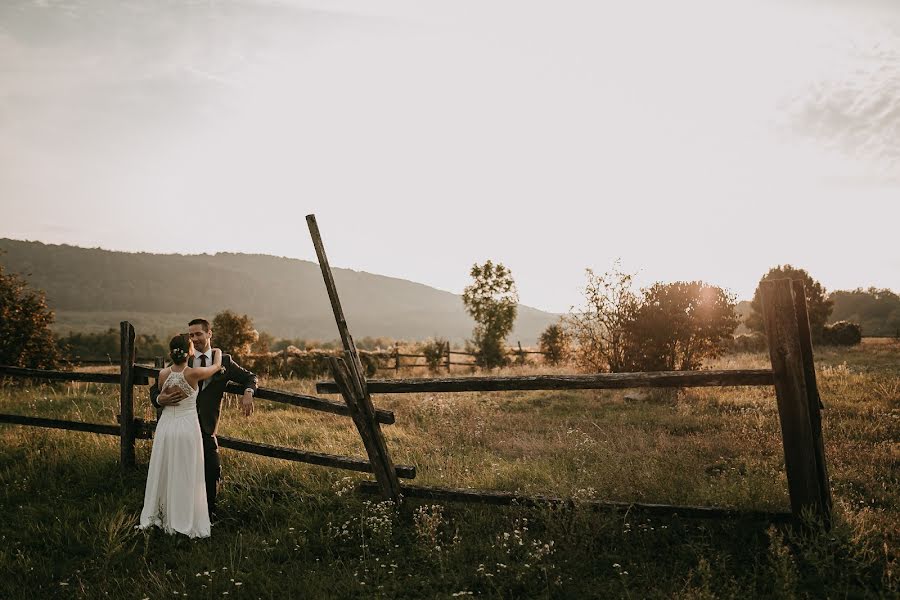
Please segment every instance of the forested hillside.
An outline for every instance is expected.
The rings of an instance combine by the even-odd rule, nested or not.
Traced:
[[[223,253],[212,255],[161,255],[145,253],[129,253],[5,239],[0,239],[0,263],[10,271],[25,274],[32,286],[46,291],[50,306],[56,311],[56,331],[103,331],[127,318],[142,332],[166,336],[196,315],[210,316],[225,308],[250,315],[258,328],[279,337],[299,337],[329,340],[338,336],[318,265],[313,262],[272,256]],[[401,279],[337,268],[333,270],[348,322],[355,337],[380,336],[416,340],[439,335],[459,343],[470,335],[473,325],[458,295]],[[531,344],[556,315],[520,305],[517,321],[510,340]]]

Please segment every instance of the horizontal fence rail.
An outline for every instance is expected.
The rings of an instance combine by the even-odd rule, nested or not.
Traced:
[[[70,357],[62,359],[64,362],[84,366],[119,366],[119,360],[110,358],[90,358]],[[136,357],[135,362],[149,365],[153,365],[157,359],[157,357]]]
[[[346,404],[314,396],[280,391],[267,388],[259,387],[254,394],[255,398],[267,400],[334,414],[344,416],[350,416],[349,410]],[[379,423],[388,424],[395,424],[395,415],[391,410],[376,409],[376,419]],[[135,374],[154,378],[158,377],[160,369],[146,367],[134,366]],[[226,392],[239,395],[243,394],[244,387],[230,382],[226,388]]]
[[[0,365],[0,376],[6,376],[22,378],[54,380],[59,381],[87,382],[94,383],[120,384],[120,373],[95,373],[72,371],[62,371],[44,370],[23,368]],[[146,377],[136,377],[133,383],[137,385],[148,385],[149,382]]]
[[[73,431],[78,431],[119,436],[120,434],[120,426],[112,424],[102,424],[65,420],[35,417],[21,415],[5,414],[0,414],[0,423],[30,426],[34,427],[49,428]]]
[[[299,450],[292,448],[284,447],[223,436],[216,436],[220,447],[263,456],[282,459],[367,473],[373,473],[373,469],[370,463],[366,459]],[[140,437],[144,438],[149,437],[156,426],[156,422],[135,419]],[[397,476],[402,478],[411,479],[416,477],[416,467],[407,465],[395,465]]]
[[[576,389],[617,389],[649,387],[761,386],[773,385],[773,371],[764,370],[729,370],[675,371],[556,376],[550,375],[498,377],[464,377],[448,378],[367,380],[367,388],[372,393],[398,393],[543,390]],[[317,393],[330,394],[339,393],[336,384],[330,381],[319,381],[316,386]]]
[[[637,512],[659,516],[671,516],[675,515],[692,518],[737,519],[747,519],[777,522],[789,522],[792,518],[792,513],[694,506],[680,506],[656,504],[603,501],[583,501],[540,495],[528,495],[511,492],[460,488],[437,487],[402,484],[401,491],[404,497],[432,500],[487,504],[492,505],[539,506],[582,506],[596,510],[610,510],[629,513]],[[358,491],[365,494],[376,494],[380,492],[376,482],[362,481],[357,484]]]

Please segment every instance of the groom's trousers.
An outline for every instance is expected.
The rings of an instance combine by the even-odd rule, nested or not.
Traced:
[[[221,475],[221,468],[217,440],[214,435],[208,435],[204,433],[202,436],[204,455],[204,470],[207,498],[208,511],[211,519],[214,517],[216,510],[216,503],[217,485]]]

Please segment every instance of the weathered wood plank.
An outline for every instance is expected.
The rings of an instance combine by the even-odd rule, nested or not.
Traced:
[[[121,432],[120,426],[115,424],[101,424],[55,419],[8,414],[0,414],[0,423],[67,430],[87,432],[101,434],[120,436]]]
[[[812,509],[815,514],[823,518],[828,515],[822,501],[826,492],[822,490],[815,450],[816,446],[809,407],[810,398],[806,382],[803,356],[793,290],[791,280],[787,279],[762,281],[760,286],[766,335],[768,341],[783,440],[786,470],[792,512],[798,520],[803,509]]]
[[[20,378],[39,379],[63,381],[98,383],[113,384],[120,384],[120,373],[93,373],[58,371],[31,369],[0,365],[0,376],[6,376]]]
[[[495,505],[540,506],[575,506],[576,502],[570,499],[541,495],[528,495],[510,492],[483,490],[464,488],[437,487],[401,484],[401,492],[404,497],[430,500],[475,503]],[[713,507],[679,506],[656,504],[602,501],[580,501],[576,504],[596,510],[611,510],[630,513],[637,512],[662,516],[679,516],[691,518],[712,518],[749,519],[778,522],[786,522],[792,519],[792,513],[745,510]],[[375,482],[364,481],[357,483],[357,489],[364,494],[376,494],[380,490]]]
[[[343,416],[350,416],[349,410],[345,403],[303,394],[282,391],[269,388],[259,387],[253,398],[276,402]],[[378,422],[384,424],[395,424],[395,414],[391,411],[378,408],[375,412],[375,417]],[[135,366],[135,372],[148,377],[157,377],[160,369],[139,366]],[[235,383],[229,383],[226,387],[226,392],[239,395],[243,393],[244,387]]]
[[[371,393],[400,393],[490,391],[579,389],[618,389],[644,387],[754,386],[774,385],[773,373],[769,370],[705,370],[701,371],[680,371],[633,373],[607,373],[587,375],[550,375],[495,377],[482,376],[476,377],[368,380],[367,387]],[[316,387],[317,393],[328,394],[338,392],[334,382],[320,380]]]
[[[360,434],[376,477],[381,487],[383,497],[400,504],[402,498],[399,493],[399,483],[393,463],[376,416],[376,412],[367,388],[364,370],[344,316],[332,272],[329,265],[321,235],[314,215],[308,215],[306,218],[336,322],[342,341],[346,360],[342,361],[333,357],[329,360],[334,378]]]
[[[812,430],[820,496],[819,501],[823,510],[822,515],[827,529],[831,524],[832,498],[825,454],[822,430],[821,410],[823,407],[818,390],[816,377],[810,326],[804,284],[802,280],[793,280],[792,285],[795,311],[798,323],[799,335],[804,374],[807,390],[808,408]]]
[[[134,387],[135,330],[129,322],[123,320],[120,325],[120,462],[123,469],[133,467],[135,463],[135,446],[134,405],[133,401]]]
[[[371,413],[366,411],[361,398],[356,395],[357,391],[351,387],[351,381],[352,375],[343,360],[331,356],[329,361],[339,389],[350,411],[351,415],[361,437],[383,497],[398,502],[402,499],[399,490],[400,484],[382,433],[376,422],[371,417]]]
[[[346,365],[352,377],[350,382],[358,398],[364,398],[366,394],[364,371],[343,312],[336,286],[315,216],[311,214],[306,216],[307,223],[317,256],[323,278],[346,356]]]
[[[307,451],[224,436],[216,436],[220,447],[227,448],[263,456],[360,472],[373,473],[371,463],[362,458],[350,457]],[[140,438],[151,438],[156,426],[155,422],[136,419],[135,422]],[[395,465],[397,477],[412,479],[416,477],[416,467],[407,465]]]

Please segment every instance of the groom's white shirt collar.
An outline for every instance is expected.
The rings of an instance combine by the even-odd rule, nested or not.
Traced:
[[[195,360],[199,360],[200,357],[204,355],[207,357],[207,365],[212,365],[212,348],[211,348],[205,352],[195,351],[194,358]]]

